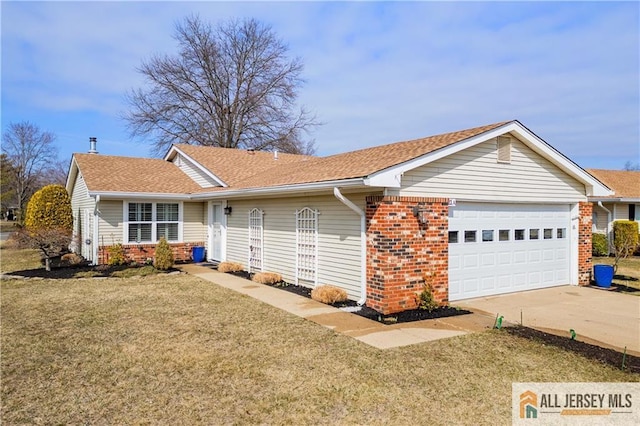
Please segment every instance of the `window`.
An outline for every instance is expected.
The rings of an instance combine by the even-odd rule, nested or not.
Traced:
[[[128,203],[128,242],[152,242],[152,203]]]
[[[535,240],[539,239],[539,229],[530,229],[529,232],[529,239],[531,240]]]
[[[312,281],[315,285],[317,282],[317,245],[318,223],[318,211],[306,207],[296,213],[296,283],[302,280]]]
[[[458,243],[458,231],[449,231],[448,234],[448,242],[451,243]]]
[[[552,239],[553,237],[553,229],[551,228],[546,228],[544,229],[543,238],[546,239]]]
[[[494,240],[494,231],[492,230],[483,230],[482,233],[482,241],[485,242],[490,242]]]
[[[263,257],[263,211],[259,209],[255,208],[249,212],[249,272],[256,270],[262,271]]]
[[[126,209],[125,214],[125,226],[126,236],[125,240],[130,243],[149,243],[158,241],[162,236],[168,241],[180,241],[180,203],[174,203],[130,202],[125,204]]]
[[[510,239],[510,230],[506,229],[501,229],[503,230],[499,230],[499,241],[509,241]]]
[[[516,229],[514,233],[514,239],[517,240],[524,240],[525,238],[525,230],[523,229]]]
[[[557,228],[556,238],[561,239],[566,238],[566,228]]]
[[[179,211],[178,204],[172,203],[158,203],[156,206],[156,220],[157,240],[163,237],[168,241],[178,241]]]
[[[464,234],[465,242],[476,242],[476,231],[465,231]]]

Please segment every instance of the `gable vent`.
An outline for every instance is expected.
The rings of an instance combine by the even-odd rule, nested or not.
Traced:
[[[497,163],[511,163],[511,138],[507,136],[497,136]]]

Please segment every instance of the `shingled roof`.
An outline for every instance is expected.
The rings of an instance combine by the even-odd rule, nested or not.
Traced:
[[[627,171],[615,170],[593,169],[587,169],[587,171],[610,188],[614,190],[615,194],[610,197],[614,198],[631,198],[640,199],[640,171]]]
[[[362,178],[495,129],[511,122],[501,122],[484,126],[418,139],[390,144],[324,157],[318,157],[279,153],[276,160],[274,153],[223,148],[195,146],[183,144],[175,145],[164,160],[158,159],[123,157],[88,154],[73,154],[90,192],[101,192],[188,194],[224,191],[226,189],[250,189]],[[226,184],[229,188],[202,188],[170,161],[177,149],[207,169]]]
[[[75,160],[89,190],[97,192],[155,193],[182,194],[196,192],[202,188],[191,179],[177,167],[171,163],[160,159],[126,157],[91,154],[74,154]]]

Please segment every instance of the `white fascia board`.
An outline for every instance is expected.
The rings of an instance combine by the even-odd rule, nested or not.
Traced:
[[[310,183],[258,188],[253,188],[233,190],[225,190],[203,193],[191,194],[191,199],[197,200],[200,199],[225,199],[238,198],[250,196],[273,195],[289,195],[293,194],[327,190],[333,191],[333,188],[337,186],[341,188],[350,187],[362,187],[366,186],[362,178],[355,178],[354,179],[336,180]]]
[[[73,185],[75,182],[76,177],[79,172],[79,168],[76,161],[75,156],[72,156],[66,182],[65,187],[70,197],[71,197],[73,190]]]
[[[537,136],[517,121],[512,121],[489,131],[453,144],[384,170],[372,174],[366,180],[367,184],[373,186],[383,186],[397,188],[401,187],[401,177],[403,173],[464,150],[510,132],[519,138],[518,139],[534,151],[554,164],[566,173],[586,186],[586,196],[607,196],[614,195],[612,191],[595,178]]]
[[[631,203],[640,203],[640,198],[634,198],[630,197],[632,198],[620,198],[620,202]]]
[[[131,199],[146,199],[169,200],[182,201],[191,199],[190,194],[180,194],[158,193],[141,193],[125,192],[103,191],[89,191],[89,196],[93,197],[100,196],[102,200],[108,199],[112,200]]]
[[[221,186],[224,187],[229,187],[226,183],[208,169],[174,145],[173,144],[171,148],[163,160],[169,161],[175,157],[175,155],[179,153],[182,156],[205,174],[211,178]]]

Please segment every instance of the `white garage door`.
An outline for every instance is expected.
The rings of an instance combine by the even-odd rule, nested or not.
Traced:
[[[449,207],[449,301],[562,285],[570,283],[570,205],[470,204]]]

